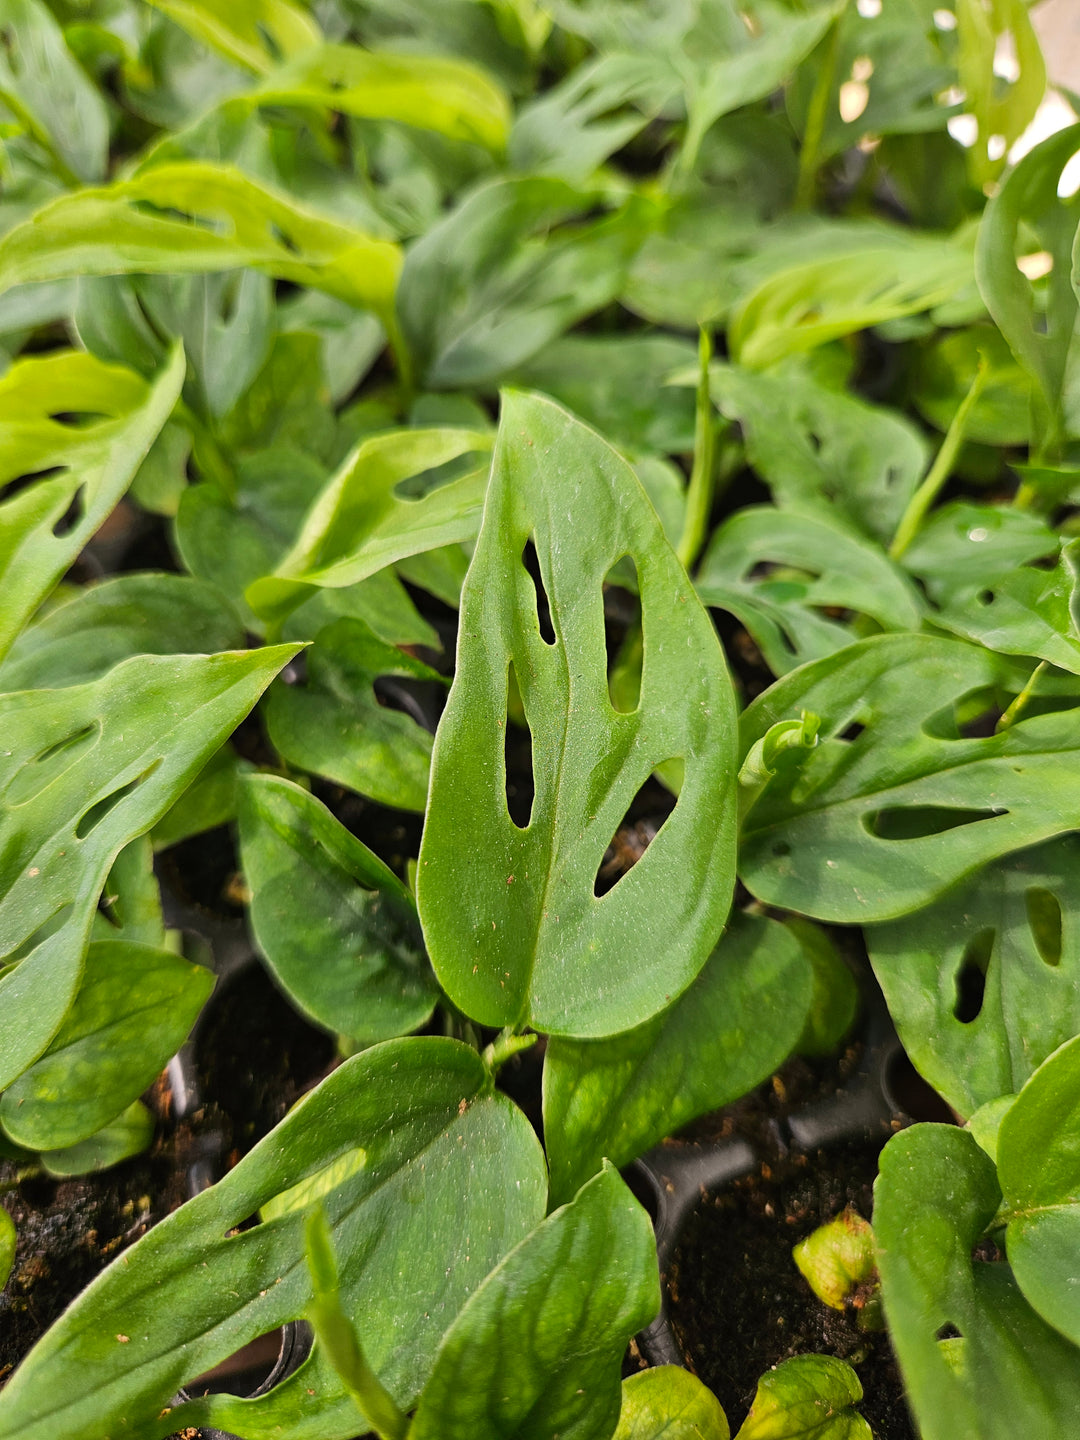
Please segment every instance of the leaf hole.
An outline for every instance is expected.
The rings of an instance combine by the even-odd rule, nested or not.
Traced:
[[[849,743],[855,742],[864,731],[866,727],[862,724],[858,722],[851,722],[836,738]]]
[[[36,948],[62,929],[68,922],[74,910],[74,903],[68,902],[58,908],[14,949],[6,957],[7,964],[13,966],[28,957]]]
[[[85,411],[61,411],[52,413],[47,417],[53,422],[73,428],[87,428],[106,421],[110,418],[105,412]]]
[[[553,645],[557,642],[548,595],[544,582],[534,540],[530,537],[522,551],[522,563],[534,586],[539,634],[544,642],[549,645]]]
[[[437,682],[418,680],[395,676],[377,676],[373,683],[374,696],[381,707],[405,714],[430,733],[434,735],[446,698],[446,688]]]
[[[964,1338],[957,1327],[951,1323],[945,1323],[939,1327],[935,1334],[935,1340],[940,1341]]]
[[[611,706],[617,713],[632,714],[639,708],[644,654],[643,633],[638,624],[640,609],[637,596],[640,592],[639,575],[633,556],[626,554],[618,559],[609,569],[603,581],[605,640],[608,659],[608,689]],[[630,646],[623,644],[635,629],[637,643]]]
[[[57,519],[52,528],[53,535],[58,538],[62,538],[73,532],[85,516],[85,485],[80,485],[77,489],[63,515]]]
[[[983,1006],[987,975],[996,936],[994,928],[989,926],[972,936],[965,947],[955,978],[955,999],[952,1013],[961,1024],[970,1024],[978,1017]]]
[[[37,797],[77,761],[81,755],[97,741],[100,729],[96,723],[91,723],[45,749],[22,766],[9,783],[5,795],[5,803],[12,807],[24,804]]]
[[[231,1356],[189,1383],[180,1392],[180,1399],[187,1400],[222,1394],[243,1398],[253,1398],[266,1394],[300,1367],[312,1350],[313,1334],[306,1321],[296,1321],[275,1329],[250,1341]]]
[[[76,839],[85,840],[120,802],[140,786],[157,770],[161,763],[159,758],[140,775],[90,806],[78,820],[75,830]]]
[[[594,895],[598,898],[609,893],[640,860],[666,824],[677,803],[675,797],[650,776],[635,795],[615,831],[601,859],[594,882]],[[660,763],[668,766],[684,757],[673,757]]]
[[[469,451],[401,480],[394,487],[393,494],[397,498],[409,501],[418,501],[437,490],[477,470],[485,458],[481,452]]]
[[[268,223],[268,229],[271,239],[292,255],[300,255],[301,251],[299,246],[293,238],[277,225],[272,223]]]
[[[511,660],[508,668],[507,685],[507,712],[504,724],[504,777],[507,811],[512,822],[519,829],[526,829],[531,821],[535,785],[533,766],[532,735],[521,701],[514,665]]]
[[[1056,894],[1043,887],[1031,887],[1026,891],[1025,900],[1028,924],[1036,948],[1041,958],[1048,966],[1059,967],[1062,957],[1062,939],[1063,927],[1061,906]]]
[[[870,834],[880,839],[898,841],[926,838],[999,817],[1008,813],[1005,809],[969,809],[958,807],[932,806],[894,806],[885,808],[862,817],[864,826]]]
[[[983,606],[988,606],[994,603],[995,597],[994,591],[990,589],[979,590],[976,598],[979,604]]]
[[[6,482],[0,489],[0,504],[7,502],[32,485],[40,481],[48,480],[66,473],[66,467],[58,466],[22,474]]]

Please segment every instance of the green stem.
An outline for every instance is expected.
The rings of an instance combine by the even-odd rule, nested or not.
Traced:
[[[889,551],[890,558],[897,561],[908,549],[935,499],[951,473],[958,452],[963,442],[972,411],[982,392],[988,373],[986,358],[980,355],[979,365],[972,384],[953,418],[944,440],[926,477],[910,500],[898,527]]]
[[[1020,717],[1030,701],[1035,691],[1038,680],[1047,667],[1047,661],[1040,661],[1033,671],[1023,689],[1016,697],[999,719],[995,727],[995,733],[1001,733],[1011,727]]]
[[[503,1064],[515,1054],[530,1048],[538,1038],[537,1034],[515,1034],[512,1027],[506,1027],[495,1040],[481,1054],[482,1061],[493,1077]]]
[[[839,57],[841,23],[845,15],[843,9],[831,25],[825,41],[825,53],[817,74],[807,113],[805,130],[799,156],[799,167],[794,206],[795,211],[811,209],[815,198],[820,150]]]
[[[678,557],[688,571],[695,561],[704,540],[712,504],[716,442],[716,430],[709,385],[709,366],[712,356],[712,341],[708,330],[702,327],[699,338],[699,376],[696,402],[694,458],[687,495],[683,530],[677,549]]]

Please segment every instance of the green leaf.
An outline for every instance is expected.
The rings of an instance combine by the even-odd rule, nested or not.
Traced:
[[[965,439],[995,446],[1027,445],[1031,435],[1031,378],[1017,362],[1000,332],[991,325],[985,324],[942,333],[920,357],[912,399],[920,414],[945,433],[972,386],[981,359],[987,366],[983,387],[965,421]]]
[[[319,774],[395,808],[422,811],[426,805],[432,741],[430,733],[408,714],[381,704],[374,685],[379,678],[395,676],[409,680],[445,683],[439,673],[381,639],[360,619],[341,619],[319,631],[307,655],[307,680],[273,688],[267,702],[267,727],[271,741],[288,764]]]
[[[861,1287],[876,1278],[875,1246],[872,1228],[854,1209],[848,1207],[832,1221],[820,1226],[795,1246],[792,1253],[799,1270],[820,1300],[833,1309],[844,1311],[849,1298]]]
[[[871,242],[825,259],[805,261],[771,276],[741,303],[733,317],[728,337],[732,357],[747,369],[765,369],[788,356],[811,350],[827,342],[898,318],[931,310],[955,298],[973,284],[972,251],[960,241],[911,232],[905,239],[895,235],[888,244]]]
[[[0,1123],[9,1137],[30,1150],[65,1149],[92,1136],[138,1098],[183,1044],[214,985],[213,973],[165,950],[119,941],[91,943],[76,997],[46,1052],[0,1097]]]
[[[120,850],[159,819],[241,719],[297,647],[282,647],[214,656],[136,657],[114,668],[103,679],[80,687],[0,695],[0,726],[6,745],[0,760],[0,857],[0,958],[18,964],[0,977],[0,1089],[8,1085],[43,1052],[60,1025],[78,986],[85,944],[105,879]]]
[[[496,180],[475,191],[410,248],[402,274],[397,303],[401,326],[423,384],[431,389],[460,388],[492,383],[505,376],[578,321],[612,301],[621,290],[629,264],[650,225],[654,206],[639,197],[598,221],[579,218],[602,201],[599,193],[578,189],[552,177],[513,177]]]
[[[813,975],[796,939],[775,921],[737,914],[699,976],[678,1001],[646,1023],[610,1039],[582,1041],[554,1038],[548,1044],[544,1073],[544,1120],[553,1198],[560,1200],[572,1194],[606,1157],[620,1167],[693,1119],[743,1096],[780,1066],[795,1047],[810,1007]]]
[[[255,612],[267,619],[281,619],[317,587],[340,588],[358,583],[398,560],[476,536],[487,480],[487,456],[492,436],[473,430],[442,428],[401,430],[365,439],[354,449],[314,500],[291,549],[280,559],[273,574],[251,585],[245,595]],[[421,482],[459,461],[464,472],[432,487]]]
[[[498,152],[505,147],[510,121],[509,102],[502,88],[482,69],[455,59],[408,54],[374,53],[348,44],[326,44],[307,51],[271,73],[245,99],[261,105],[320,106],[359,118],[391,120],[438,132],[456,140],[476,143]]]
[[[119,662],[138,654],[213,653],[242,646],[243,635],[238,619],[218,591],[191,577],[167,574],[121,575],[84,589],[21,632],[0,669],[0,690],[64,687],[98,679]]]
[[[874,1224],[890,1339],[898,1355],[908,1396],[923,1440],[954,1440],[958,1436],[978,1435],[981,1440],[1015,1440],[1018,1435],[1039,1436],[1041,1440],[1071,1440],[1080,1403],[1080,1353],[1029,1307],[1007,1265],[974,1258],[973,1252],[992,1221],[1001,1198],[993,1163],[970,1134],[953,1126],[917,1125],[895,1136],[883,1150],[875,1189]],[[937,1337],[941,1332],[959,1334],[943,1344]]]
[[[109,186],[83,189],[50,202],[0,239],[0,291],[19,283],[70,276],[145,273],[190,274],[251,266],[277,278],[313,287],[389,318],[401,259],[398,247],[294,202],[287,196],[257,182],[230,165],[181,161],[157,166]]]
[[[203,769],[152,830],[151,835],[153,850],[162,850],[183,840],[230,822],[236,817],[238,779],[252,768],[251,762],[239,758],[227,743],[214,754]]]
[[[288,0],[148,0],[151,4],[192,35],[234,63],[257,74],[269,72],[280,55],[291,56],[319,43],[321,36],[319,26],[305,6]]]
[[[798,941],[813,973],[813,994],[806,1022],[795,1048],[803,1056],[827,1055],[833,1052],[850,1029],[858,1012],[861,999],[858,983],[826,931],[802,917],[790,916],[783,923]]]
[[[84,1175],[106,1170],[147,1149],[151,1143],[154,1131],[154,1117],[144,1104],[136,1100],[121,1114],[88,1139],[70,1147],[43,1152],[39,1158],[46,1173],[58,1179]]]
[[[735,1440],[873,1440],[870,1425],[852,1408],[863,1398],[862,1386],[854,1370],[844,1361],[825,1355],[799,1355],[785,1361],[762,1376],[749,1414]]]
[[[903,555],[903,566],[917,576],[935,602],[940,604],[959,591],[971,591],[995,582],[1020,567],[1054,554],[1061,542],[1042,517],[1011,506],[979,505],[959,500],[948,503],[930,514]]]
[[[1023,0],[956,0],[959,45],[958,81],[965,94],[964,107],[978,122],[976,143],[968,148],[968,165],[973,182],[981,188],[993,182],[1005,164],[1005,154],[1034,118],[1046,89],[1046,68],[1037,36]],[[1001,46],[1010,45],[1017,72],[1004,85],[994,63]],[[1000,136],[1001,151],[996,156],[990,153],[991,141]]]
[[[653,1319],[660,1305],[654,1238],[648,1217],[613,1169],[607,1166],[568,1204],[551,1215],[497,1267],[467,1304],[444,1339],[409,1432],[412,1440],[545,1440],[556,1433],[564,1440],[589,1440],[614,1428],[620,1408],[620,1366],[628,1339]]]
[[[1069,1282],[1080,1233],[1080,1170],[1076,1138],[1080,1128],[1080,1037],[1074,1037],[1051,1054],[1032,1075],[1001,1122],[997,1145],[998,1175],[1008,1222],[1006,1240],[1009,1260],[1022,1292],[1039,1314],[1076,1345],[1080,1339],[1080,1305]]]
[[[183,353],[175,351],[157,381],[151,387],[133,373],[73,350],[18,360],[0,380],[0,422],[4,430],[0,461],[0,486],[16,486],[0,503],[0,585],[5,595],[0,626],[0,656],[6,654],[26,620],[94,534],[122,496],[176,402],[184,376]]]
[[[14,1263],[18,1238],[14,1222],[9,1213],[4,1207],[0,1206],[0,1289],[6,1285]]]
[[[1036,656],[1074,674],[1080,673],[1080,614],[1077,595],[1079,540],[1070,541],[1062,547],[1056,566],[1049,571],[1040,565],[1021,565],[994,577],[983,574],[974,587],[954,590],[934,620],[946,628],[1000,653]]]
[[[618,1425],[613,1440],[729,1440],[730,1430],[722,1408],[714,1395],[696,1376],[678,1366],[665,1365],[650,1368],[623,1381],[622,1402]]]
[[[857,637],[860,616],[872,618],[884,630],[915,630],[921,625],[921,607],[915,589],[881,550],[820,517],[778,511],[769,505],[741,508],[717,529],[702,560],[694,584],[704,604],[729,611],[744,625],[775,675],[843,648]],[[830,619],[829,610],[853,611],[852,621]]]
[[[307,1313],[313,1292],[304,1259],[303,1226],[309,1203],[322,1199],[340,1263],[340,1296],[347,1315],[360,1324],[368,1360],[401,1409],[413,1406],[431,1370],[440,1340],[486,1276],[543,1218],[546,1191],[542,1151],[527,1120],[505,1096],[490,1090],[490,1077],[478,1054],[456,1041],[426,1038],[388,1042],[347,1060],[219,1182],[155,1226],[66,1311],[0,1393],[0,1429],[13,1440],[99,1440],[125,1423],[144,1440],[163,1440],[179,1427],[209,1425],[259,1440],[290,1433],[300,1440],[347,1440],[369,1428],[318,1344],[297,1372],[255,1401],[218,1394],[167,1409],[177,1390],[255,1338]],[[234,1228],[268,1206],[274,1217],[237,1233]],[[643,1234],[635,1243],[652,1251],[646,1218],[640,1211]]]
[[[784,763],[745,821],[740,876],[760,900],[822,919],[861,924],[896,918],[925,904],[988,861],[1075,828],[1076,803],[1071,785],[1077,747],[1074,710],[1036,716],[992,736],[965,738],[959,730],[958,702],[1007,683],[1007,663],[976,647],[923,635],[875,637],[804,667],[774,684],[742,716],[742,743],[747,749],[775,723],[809,710],[821,716],[820,742],[793,771]],[[973,719],[993,702],[983,701],[968,713]],[[853,738],[842,738],[852,724],[861,728]]]
[[[714,946],[730,902],[736,804],[732,694],[718,641],[632,470],[595,434],[543,397],[507,393],[483,521],[463,595],[457,673],[435,743],[431,791],[419,863],[417,901],[436,975],[457,1006],[486,1025],[529,1024],[556,1034],[596,1037],[640,1024],[687,987]],[[629,554],[636,565],[642,604],[644,663],[640,699],[630,714],[614,709],[608,692],[602,585],[613,564]],[[683,759],[686,773],[678,804],[641,861],[603,897],[593,891],[605,850],[637,792],[659,763]],[[519,830],[506,809],[504,754],[509,672],[512,665],[530,733],[535,794],[529,825]],[[522,559],[530,539],[538,558],[555,643],[541,633],[538,589]]]
[[[66,45],[64,34],[49,8],[38,0],[2,0],[0,18],[6,41],[0,57],[0,102],[31,136],[44,146],[67,184],[98,179],[105,173],[109,140],[109,114],[104,100]]]
[[[1080,126],[1072,126],[1049,137],[1022,158],[987,205],[979,228],[976,250],[976,276],[985,304],[1019,361],[1036,380],[1042,396],[1037,422],[1038,450],[1054,452],[1064,427],[1076,429],[1077,417],[1064,413],[1066,378],[1074,361],[1071,356],[1078,309],[1077,297],[1070,282],[1074,236],[1077,228],[1075,205],[1058,200],[1057,189],[1062,170],[1080,145]],[[1019,268],[1016,261],[1031,248],[1049,254],[1053,263],[1047,282],[1036,287]]]
[[[249,775],[238,786],[242,871],[251,890],[250,919],[258,948],[279,984],[304,1013],[333,1032],[363,1046],[416,1029],[429,1018],[438,992],[426,960],[413,898],[387,867],[345,829],[319,801],[292,783],[269,775]]]
[[[723,416],[741,423],[750,462],[770,488],[774,501],[781,509],[811,514],[887,544],[891,539],[907,503],[925,472],[928,449],[916,427],[900,415],[823,385],[803,371],[789,366],[776,375],[753,374],[736,366],[714,365],[710,373],[711,394]]]
[[[126,941],[141,946],[165,947],[166,941],[160,891],[154,871],[153,850],[149,837],[140,836],[123,847],[112,866],[91,927],[91,939],[95,941]]]

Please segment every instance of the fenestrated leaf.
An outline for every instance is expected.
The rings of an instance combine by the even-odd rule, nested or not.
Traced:
[[[91,943],[76,997],[46,1052],[0,1097],[0,1123],[10,1138],[29,1149],[50,1150],[69,1147],[88,1138],[121,1114],[151,1083],[186,1039],[215,982],[212,972],[167,951],[122,941]]]
[[[1061,542],[1040,515],[1011,506],[978,505],[957,499],[930,513],[903,556],[903,566],[919,578],[934,601],[941,604],[959,590],[972,590],[1011,573],[1016,568],[1054,554]]]
[[[339,1261],[341,1303],[360,1331],[369,1362],[402,1408],[412,1407],[428,1376],[441,1339],[479,1283],[543,1217],[546,1190],[542,1152],[528,1121],[505,1096],[491,1090],[489,1073],[474,1050],[444,1038],[391,1041],[347,1060],[215,1186],[170,1215],[120,1258],[61,1318],[0,1392],[0,1429],[13,1440],[97,1440],[126,1426],[147,1440],[158,1440],[186,1426],[210,1425],[255,1440],[288,1434],[298,1440],[348,1440],[368,1427],[318,1345],[297,1371],[256,1401],[214,1395],[168,1410],[175,1391],[252,1340],[305,1313],[312,1297],[302,1238],[306,1207],[317,1198],[325,1207]],[[234,1227],[268,1207],[275,1217],[237,1234]],[[639,1245],[652,1244],[643,1212]]]
[[[1037,565],[1020,565],[994,576],[983,574],[974,586],[954,590],[934,619],[946,628],[1001,653],[1036,656],[1075,674],[1080,673],[1080,627],[1077,603],[1077,567],[1080,541],[1074,540],[1063,545],[1056,566],[1049,570]]]
[[[374,683],[381,677],[399,677],[409,680],[445,683],[439,673],[381,639],[360,619],[341,619],[319,631],[307,655],[307,680],[272,690],[267,703],[267,726],[272,743],[290,764],[328,778],[392,807],[422,811],[426,804],[432,735],[409,714],[380,704]]]
[[[476,536],[486,486],[491,435],[457,428],[421,429],[396,431],[364,440],[353,450],[316,498],[291,549],[281,558],[274,573],[250,585],[246,599],[263,618],[280,620],[318,587],[338,588],[358,583],[397,560]],[[400,493],[404,483],[468,458],[464,473],[419,495]]]
[[[1004,167],[1008,150],[1032,122],[1046,91],[1047,73],[1038,37],[1022,0],[956,0],[959,48],[958,59],[958,81],[964,93],[965,110],[974,116],[977,126],[975,143],[968,148],[967,161],[972,179],[980,188],[991,185]],[[1016,71],[1005,80],[995,62],[1002,47],[1009,46]],[[990,153],[995,137],[1000,137],[1000,153]]]
[[[741,423],[751,464],[770,488],[777,506],[837,522],[887,544],[926,467],[927,445],[917,429],[901,415],[823,385],[794,367],[786,367],[777,375],[751,373],[733,365],[713,365],[710,374],[710,392],[722,414]]]
[[[70,276],[142,273],[190,274],[252,266],[278,278],[324,290],[355,305],[389,317],[400,263],[398,247],[308,208],[246,176],[231,165],[181,161],[157,166],[111,185],[80,190],[50,202],[0,239],[0,291],[19,283]]]
[[[413,899],[403,884],[315,798],[291,782],[268,775],[252,775],[241,781],[239,812],[242,868],[251,893],[250,920],[259,950],[278,981],[302,1011],[333,1032],[365,1045],[409,1032],[425,1022],[432,1010],[438,990],[427,962]]]
[[[870,242],[823,260],[810,260],[772,275],[737,308],[727,337],[733,358],[749,369],[763,369],[789,356],[810,350],[826,342],[898,318],[927,311],[952,300],[974,284],[971,243],[910,232],[906,236],[894,234],[888,244]]]
[[[735,1440],[874,1440],[869,1424],[852,1408],[862,1399],[863,1389],[856,1373],[846,1362],[829,1355],[799,1355],[786,1360],[765,1374],[759,1382],[753,1405]]]
[[[115,664],[136,654],[214,653],[241,646],[243,635],[239,620],[218,590],[187,575],[149,574],[121,575],[85,589],[23,631],[0,667],[0,691],[68,686],[99,678]]]
[[[783,674],[801,664],[836,651],[856,639],[853,620],[867,615],[885,630],[918,630],[922,612],[915,589],[879,548],[821,518],[761,506],[741,509],[717,529],[701,562],[694,585],[704,604],[729,611],[746,627],[775,675]],[[829,608],[854,612],[851,620],[838,621],[825,613]]]
[[[4,596],[0,624],[0,657],[7,652],[24,623],[118,502],[175,404],[184,376],[184,356],[177,350],[152,386],[130,371],[74,350],[18,360],[0,381],[0,487],[13,489],[0,500],[0,587]]]
[[[1080,1038],[1073,1038],[1044,1061],[1030,1078],[1000,1124],[997,1141],[998,1174],[1008,1221],[1006,1240],[1009,1260],[1024,1296],[1046,1321],[1075,1344],[1080,1343],[1080,1308],[1071,1279],[1080,1236],[1080,1153],[1076,1144],[1080,1128]]]
[[[0,102],[59,162],[58,170],[69,183],[99,179],[106,167],[109,137],[109,117],[105,102],[65,43],[64,34],[49,8],[38,0],[4,0],[0,7],[0,23],[4,28],[5,44],[0,54]]]
[[[446,57],[371,52],[354,45],[325,44],[307,51],[268,75],[245,99],[266,105],[315,105],[367,119],[386,119],[433,130],[454,139],[480,144],[497,151],[505,146],[509,124],[509,102],[501,87],[480,67]]]
[[[278,56],[289,56],[303,51],[321,41],[321,31],[306,7],[289,0],[149,0],[153,5],[196,38],[214,49],[234,63],[256,73],[264,73],[272,69]]]
[[[401,325],[423,384],[432,389],[471,387],[496,381],[581,319],[613,300],[622,288],[628,266],[650,225],[654,208],[643,198],[633,198],[620,209],[598,220],[580,219],[603,199],[599,192],[579,189],[553,177],[528,176],[498,179],[476,190],[409,249],[397,298]]]
[[[781,754],[777,772],[744,824],[740,874],[753,893],[764,901],[822,919],[859,923],[897,918],[929,902],[957,881],[993,859],[1075,828],[1078,804],[1076,711],[1066,710],[1034,717],[990,736],[966,738],[959,729],[957,702],[1011,683],[1009,663],[987,651],[955,641],[918,635],[873,637],[784,677],[754,702],[742,716],[742,742],[747,749],[774,724],[808,710],[821,717],[820,743],[793,768]],[[989,699],[971,712],[971,719],[993,703]],[[843,736],[851,725],[862,727],[852,739]]]
[[[600,1037],[647,1020],[691,983],[715,943],[730,901],[736,803],[732,694],[716,635],[631,468],[597,436],[548,399],[507,393],[481,532],[463,592],[457,673],[435,744],[432,784],[418,871],[418,902],[434,970],[455,1003],[484,1024],[529,1023],[555,1034]],[[644,660],[639,703],[630,714],[614,710],[608,691],[602,589],[611,567],[626,554],[635,560],[642,606]],[[642,859],[601,898],[593,887],[606,848],[639,788],[659,763],[682,759],[686,775],[677,805]],[[511,664],[531,734],[535,795],[529,825],[519,830],[506,809],[504,749]],[[542,637],[536,586],[522,558],[530,539],[535,547],[555,643]]]
[[[1072,1440],[1080,1404],[1080,1352],[1040,1318],[1022,1296],[1008,1265],[975,1259],[972,1253],[994,1216],[1001,1198],[993,1163],[970,1134],[953,1126],[917,1125],[893,1137],[883,1151],[875,1189],[874,1224],[890,1338],[901,1364],[906,1393],[924,1440],[946,1440],[978,1435],[981,1440],[1015,1440],[1019,1434],[1047,1440]],[[959,1335],[943,1343],[936,1336],[951,1329]]]
[[[730,1430],[724,1413],[716,1397],[697,1377],[680,1366],[666,1365],[650,1368],[623,1381],[619,1422],[613,1440],[729,1440]]]
[[[654,1318],[660,1303],[654,1239],[648,1217],[612,1167],[606,1167],[568,1204],[551,1215],[500,1264],[466,1305],[444,1339],[409,1432],[414,1440],[545,1440],[556,1433],[564,1440],[589,1440],[614,1428],[620,1409],[620,1365],[628,1339]]]
[[[1072,251],[1078,222],[1075,202],[1058,200],[1057,189],[1062,170],[1080,145],[1080,126],[1074,125],[1050,136],[1021,159],[988,204],[979,227],[976,250],[976,278],[986,306],[1020,362],[1034,377],[1041,393],[1041,405],[1037,407],[1037,429],[1040,448],[1054,451],[1063,429],[1075,430],[1080,418],[1066,411],[1066,378],[1076,361],[1072,351],[1079,304],[1071,283]],[[1016,263],[1025,240],[1034,233],[1035,247],[1050,254],[1053,264],[1049,277],[1037,290]]]
[[[567,1199],[606,1157],[620,1167],[696,1117],[741,1097],[781,1065],[796,1045],[810,1007],[813,976],[796,938],[777,922],[738,914],[698,977],[677,1002],[643,1025],[609,1039],[582,1041],[554,1038],[549,1042],[544,1068],[544,1120],[553,1200]]]
[[[23,692],[0,696],[0,728],[5,738],[0,760],[0,957],[16,966],[0,976],[0,1088],[6,1087],[44,1050],[59,1027],[78,985],[86,941],[105,879],[121,848],[157,821],[241,719],[297,647],[291,645],[215,656],[138,656],[120,664],[97,682],[66,689]]]
[[[110,1168],[143,1151],[151,1144],[154,1131],[154,1117],[144,1104],[137,1100],[122,1113],[89,1138],[70,1147],[42,1152],[39,1158],[45,1172],[57,1179],[94,1173]]]

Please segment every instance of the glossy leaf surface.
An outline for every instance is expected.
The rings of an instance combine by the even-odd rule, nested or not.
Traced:
[[[214,985],[213,973],[167,951],[121,941],[95,942],[89,947],[80,985],[72,1005],[46,1052],[5,1091],[0,1102],[0,1123],[11,1139],[31,1150],[63,1149],[89,1138],[137,1099],[181,1047]]]
[[[874,1223],[886,1315],[912,1409],[924,1440],[954,1440],[957,1435],[977,1434],[987,1440],[1014,1440],[1018,1434],[1036,1434],[1049,1440],[1070,1440],[1080,1404],[1080,1351],[1047,1325],[1026,1302],[1007,1264],[972,1258],[1002,1199],[993,1163],[970,1134],[952,1126],[917,1125],[894,1137],[882,1153],[875,1190]],[[957,1333],[948,1343],[957,1348],[951,1356],[937,1335]]]
[[[820,742],[795,770],[784,763],[744,825],[740,875],[759,899],[823,919],[859,923],[896,918],[925,904],[986,862],[1074,828],[1075,716],[1071,710],[1037,716],[990,736],[966,738],[960,733],[954,707],[963,698],[1004,683],[1010,672],[987,651],[924,635],[871,638],[781,679],[743,713],[742,740],[747,749],[775,723],[808,710],[821,716]],[[854,738],[842,738],[852,724],[860,728]]]
[[[176,402],[184,376],[184,356],[175,352],[152,387],[132,372],[75,351],[62,352],[19,360],[0,381],[0,486],[11,489],[0,502],[0,583],[4,596],[0,628],[0,657],[7,652],[25,621],[119,501]]]
[[[387,315],[392,302],[400,261],[398,247],[309,209],[251,179],[232,166],[193,161],[158,165],[130,179],[65,195],[48,204],[0,240],[0,290],[22,283],[69,276],[143,273],[190,274],[252,266],[278,278],[321,289],[352,304]]]
[[[250,919],[258,947],[274,976],[301,1010],[327,1029],[365,1045],[404,1034],[423,1024],[431,1014],[437,991],[425,954],[414,902],[406,887],[314,797],[290,782],[270,775],[251,775],[241,781],[239,813],[242,867],[251,892]]]
[[[155,1127],[154,1116],[142,1102],[137,1100],[118,1116],[87,1139],[69,1147],[41,1152],[40,1161],[46,1174],[59,1179],[96,1173],[110,1168],[146,1150],[152,1142]]]
[[[267,726],[272,743],[289,763],[326,777],[386,804],[401,809],[422,810],[426,804],[432,737],[412,715],[379,703],[375,682],[388,676],[442,685],[439,674],[405,652],[385,643],[360,619],[342,619],[319,631],[307,655],[307,681],[273,689],[267,703]]]
[[[177,1389],[255,1338],[304,1313],[312,1297],[301,1234],[306,1210],[318,1198],[325,1207],[339,1261],[342,1302],[351,1318],[361,1322],[367,1358],[400,1406],[411,1407],[429,1375],[441,1338],[482,1280],[543,1217],[546,1188],[541,1150],[524,1116],[504,1096],[489,1092],[489,1076],[477,1054],[455,1041],[435,1038],[389,1042],[346,1061],[215,1186],[170,1215],[120,1258],[56,1325],[0,1393],[0,1427],[14,1440],[95,1440],[126,1425],[147,1440],[158,1440],[187,1425],[212,1425],[257,1440],[287,1432],[297,1440],[351,1440],[366,1423],[318,1346],[294,1374],[255,1402],[220,1394],[167,1409]],[[268,1219],[237,1234],[233,1229],[260,1208]]]
[[[413,1440],[543,1440],[556,1433],[566,1440],[588,1440],[615,1427],[620,1405],[620,1364],[628,1339],[656,1315],[660,1301],[653,1232],[647,1216],[613,1168],[606,1167],[567,1205],[550,1216],[500,1264],[467,1304],[444,1339],[410,1431]]]
[[[0,721],[8,753],[0,756],[0,786],[5,801],[0,816],[0,952],[5,960],[20,962],[0,978],[0,1086],[6,1087],[43,1051],[59,1027],[78,984],[85,944],[106,875],[123,846],[155,824],[249,709],[296,647],[285,646],[216,656],[135,657],[86,686],[0,695]]]
[[[919,1072],[965,1116],[1003,1095],[1016,1093],[1048,1055],[1080,1030],[1080,1004],[1077,977],[1080,972],[1080,910],[1072,890],[1080,846],[1076,836],[1068,835],[994,863],[932,906],[890,924],[867,929],[867,943],[873,965],[905,1048]]]
[[[613,1440],[729,1440],[730,1430],[722,1408],[714,1395],[698,1378],[679,1366],[665,1365],[650,1368],[623,1381],[622,1402],[618,1425]]]
[[[620,1168],[692,1119],[740,1098],[782,1064],[797,1043],[811,1004],[812,973],[795,937],[777,922],[738,914],[696,980],[677,1002],[643,1025],[608,1039],[583,1041],[555,1038],[549,1042],[544,1069],[544,1118],[553,1198],[567,1198],[607,1158]]]
[[[786,1360],[762,1377],[751,1409],[735,1440],[873,1440],[869,1424],[853,1408],[863,1397],[862,1385],[851,1366],[829,1355],[800,1355]]]
[[[510,392],[506,397],[482,530],[463,592],[457,673],[438,733],[418,878],[420,913],[435,972],[457,1005],[484,1024],[531,1023],[554,1034],[607,1035],[644,1021],[692,981],[716,940],[729,906],[734,834],[733,709],[730,684],[714,632],[631,469],[601,439],[549,400]],[[608,693],[602,585],[613,564],[629,553],[637,568],[643,613],[644,659],[639,703],[630,714],[614,710]],[[656,766],[671,758],[685,761],[685,779],[676,808],[633,870],[602,898],[593,889],[605,850],[634,797]],[[509,670],[512,664],[531,735],[535,795],[529,825],[520,830],[507,813],[504,760]],[[555,639],[550,644],[541,633],[537,588],[521,557],[533,540]]]

